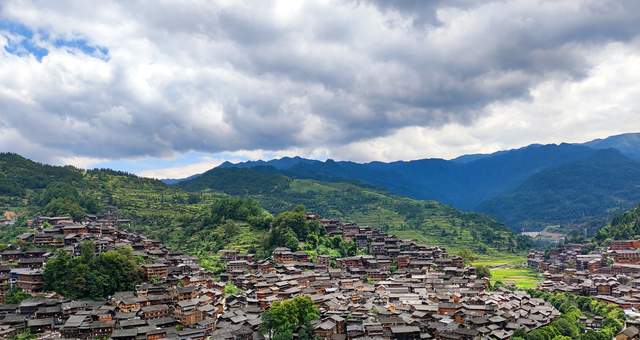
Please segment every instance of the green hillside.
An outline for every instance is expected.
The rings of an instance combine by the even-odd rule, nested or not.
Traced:
[[[275,213],[291,209],[301,204],[311,211],[326,217],[336,218],[381,228],[402,237],[415,239],[426,243],[443,245],[455,249],[472,249],[479,252],[486,252],[492,249],[513,250],[526,246],[526,239],[517,236],[487,216],[473,213],[465,213],[435,201],[424,201],[396,196],[373,189],[347,183],[287,178],[271,168],[222,168],[211,170],[192,180],[180,183],[176,186],[190,190],[217,190],[255,199],[270,212]]]
[[[0,178],[6,183],[21,183],[21,190],[3,192],[4,202],[0,209],[17,211],[21,216],[15,224],[0,229],[0,243],[12,242],[17,234],[29,231],[25,224],[25,219],[39,214],[54,215],[70,215],[77,219],[93,213],[114,213],[119,217],[132,219],[132,223],[124,227],[161,241],[170,247],[198,256],[201,266],[217,273],[224,269],[217,256],[219,250],[225,248],[253,253],[259,258],[267,257],[275,247],[286,246],[294,250],[302,250],[313,256],[321,254],[336,256],[355,256],[357,249],[354,242],[326,235],[317,221],[308,221],[305,215],[306,211],[300,207],[279,210],[275,216],[260,206],[256,200],[232,197],[214,191],[190,193],[155,180],[142,178],[126,173],[103,169],[85,171],[70,167],[54,167],[37,163],[12,154],[1,154],[0,159],[4,165]],[[277,178],[240,178],[237,183],[257,190],[258,186],[278,186],[281,181]],[[20,166],[16,167],[10,166],[15,160]]]
[[[271,169],[227,169],[215,170],[197,178],[197,182],[186,182],[176,186],[169,186],[157,180],[142,178],[127,173],[104,169],[90,170],[43,165],[12,154],[1,154],[2,169],[1,182],[19,184],[19,190],[3,190],[0,210],[13,210],[26,217],[42,214],[53,215],[71,215],[80,218],[86,214],[112,212],[120,217],[133,219],[130,229],[157,239],[174,248],[199,256],[203,264],[209,268],[219,269],[215,254],[222,248],[232,248],[254,252],[261,257],[276,245],[285,245],[319,254],[346,255],[354,252],[352,244],[326,238],[322,235],[310,236],[306,227],[301,229],[299,204],[324,216],[347,220],[384,229],[404,238],[411,238],[427,243],[444,245],[454,250],[471,249],[481,253],[494,254],[498,251],[517,250],[526,246],[526,239],[517,237],[503,226],[483,215],[462,212],[434,201],[421,201],[395,196],[369,188],[348,183],[326,183],[313,180],[291,179]],[[0,241],[9,241],[18,233],[26,231],[21,220],[14,227],[2,229]],[[227,194],[236,195],[240,199],[231,199]],[[275,227],[269,228],[271,221],[275,221]]]
[[[28,230],[24,225],[24,217],[31,217],[39,214],[70,215],[93,213],[116,213],[119,217],[132,219],[131,229],[160,240],[170,246],[206,258],[225,246],[245,250],[260,246],[266,230],[255,227],[247,214],[212,220],[212,211],[221,204],[230,204],[226,195],[214,192],[192,194],[167,185],[157,180],[142,178],[127,173],[104,169],[82,170],[71,167],[50,166],[31,161],[15,154],[0,154],[0,182],[18,186],[18,190],[3,190],[0,203],[0,213],[7,210],[16,211],[22,216],[14,226],[1,228],[0,233],[0,242],[8,242],[18,234]],[[241,201],[244,207],[252,207],[252,216],[271,215],[254,202]]]
[[[596,234],[596,238],[601,241],[608,239],[620,240],[621,239],[636,239],[640,238],[640,204],[634,208],[629,210],[621,215],[614,217],[610,223],[600,229]]]

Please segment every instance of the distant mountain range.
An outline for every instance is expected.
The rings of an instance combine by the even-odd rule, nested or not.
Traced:
[[[609,137],[604,139],[598,139],[582,144],[597,149],[607,149],[611,148],[619,151],[630,158],[640,160],[640,133],[629,133]]]
[[[451,160],[437,159],[425,159],[410,161],[357,163],[353,162],[328,160],[324,162],[296,157],[288,157],[267,161],[252,161],[233,164],[225,161],[219,168],[259,168],[269,167],[283,176],[302,179],[311,179],[334,182],[348,181],[380,188],[394,194],[420,199],[437,200],[461,209],[488,213],[516,230],[526,229],[533,230],[552,225],[598,227],[617,212],[629,208],[640,201],[640,134],[623,134],[580,144],[553,144],[547,145],[533,144],[526,147],[489,154],[465,155]],[[189,180],[179,181],[181,186],[187,188],[195,182],[202,182],[201,176],[193,176]],[[233,181],[228,175],[225,180]]]

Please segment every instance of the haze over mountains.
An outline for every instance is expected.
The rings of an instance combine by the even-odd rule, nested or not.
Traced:
[[[487,154],[466,155],[451,160],[437,159],[425,159],[410,161],[357,163],[353,162],[328,160],[324,162],[296,157],[288,157],[267,161],[252,161],[234,164],[228,162],[221,164],[218,168],[257,168],[270,167],[281,175],[293,178],[303,178],[327,181],[353,181],[383,189],[395,194],[420,199],[432,199],[463,209],[488,213],[514,229],[538,229],[550,225],[598,227],[614,214],[622,209],[627,209],[640,201],[640,134],[626,134],[596,140],[582,144],[556,144],[545,145],[533,144],[523,148]],[[210,171],[200,176],[193,176],[179,184],[184,187],[197,186],[208,181],[205,177],[216,176],[216,171]]]

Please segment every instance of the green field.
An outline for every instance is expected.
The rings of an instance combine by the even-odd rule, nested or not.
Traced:
[[[497,280],[507,284],[514,283],[517,287],[525,289],[531,288],[535,288],[541,280],[539,274],[534,272],[529,269],[525,268],[513,268],[505,267],[503,268],[497,268],[491,269],[491,275],[492,273],[491,282],[493,285]]]
[[[488,255],[481,255],[471,264],[474,266],[486,266],[490,268],[491,274],[491,282],[493,285],[496,281],[500,281],[506,284],[514,283],[517,287],[526,289],[531,288],[535,288],[541,279],[539,274],[523,266],[527,256],[523,254],[514,254],[504,253],[502,254],[497,254],[492,256]]]

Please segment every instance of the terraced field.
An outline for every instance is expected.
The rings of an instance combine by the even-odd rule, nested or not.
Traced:
[[[485,255],[481,256],[471,264],[475,266],[486,266],[490,268],[491,274],[491,283],[493,284],[498,281],[507,284],[513,284],[518,287],[524,289],[535,288],[541,280],[540,274],[528,269],[524,264],[526,261],[526,254],[520,254],[502,253],[491,256]]]
[[[535,288],[541,280],[539,274],[532,271],[526,268],[511,268],[507,267],[505,268],[497,268],[491,269],[491,275],[492,273],[491,281],[493,285],[496,281],[500,281],[506,284],[513,284],[520,288],[526,289]]]
[[[265,194],[265,190],[248,196],[257,199],[263,207],[274,213],[292,208],[300,204],[304,205],[307,209],[326,217],[336,218],[382,229],[401,238],[412,239],[425,243],[445,246],[453,252],[468,249],[481,254],[495,255],[513,249],[517,243],[515,235],[493,220],[482,215],[462,212],[435,201],[424,201],[391,195],[366,187],[362,187],[348,183],[323,182],[312,180],[292,179],[287,187]]]

